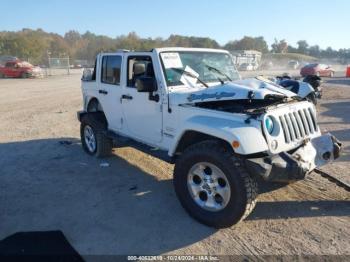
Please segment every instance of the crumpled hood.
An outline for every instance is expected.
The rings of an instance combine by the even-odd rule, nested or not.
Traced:
[[[249,92],[254,92],[254,99],[264,99],[268,95],[272,95],[290,97],[296,96],[296,94],[281,87],[267,80],[265,81],[258,78],[252,78],[250,79],[239,80],[228,82],[223,85],[220,84],[206,88],[201,87],[199,88],[193,88],[189,87],[183,88],[173,88],[170,94],[171,98],[171,103],[176,104],[184,104],[200,102],[215,101],[248,99]]]

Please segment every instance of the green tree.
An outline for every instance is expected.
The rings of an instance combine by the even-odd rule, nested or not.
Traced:
[[[297,42],[298,48],[297,48],[299,53],[304,54],[308,54],[308,49],[309,45],[308,45],[307,41],[303,40],[301,40]]]
[[[268,46],[265,40],[262,36],[253,38],[255,37],[244,36],[242,39],[228,42],[224,47],[226,49],[231,51],[234,50],[256,50],[265,53],[269,52],[268,51]]]
[[[272,51],[275,53],[286,53],[288,50],[288,43],[283,39],[279,41],[275,38],[274,43],[270,46],[272,47]]]
[[[310,56],[319,57],[320,57],[321,53],[320,47],[317,45],[313,45],[315,46],[310,46],[308,49],[308,53]]]

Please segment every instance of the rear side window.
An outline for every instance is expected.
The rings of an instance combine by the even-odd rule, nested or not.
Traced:
[[[13,68],[15,64],[10,62],[11,63],[7,63],[6,62],[5,67]]]
[[[120,80],[121,62],[121,56],[104,56],[102,60],[102,64],[101,81],[103,83],[109,84],[118,85],[120,84]]]

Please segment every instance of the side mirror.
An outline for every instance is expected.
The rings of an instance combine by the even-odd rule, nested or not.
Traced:
[[[136,87],[138,92],[149,92],[151,93],[157,90],[157,87],[155,78],[151,77],[143,76],[138,78],[137,77],[135,84]]]

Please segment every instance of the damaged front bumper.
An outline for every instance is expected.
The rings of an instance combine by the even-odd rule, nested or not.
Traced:
[[[330,134],[326,134],[312,139],[306,142],[301,146],[292,152],[289,153],[283,152],[277,155],[260,158],[254,158],[245,160],[248,171],[252,174],[260,175],[263,179],[268,181],[285,182],[299,180],[305,178],[305,176],[317,167],[319,167],[329,163],[340,156],[341,148],[341,144],[335,137]]]

